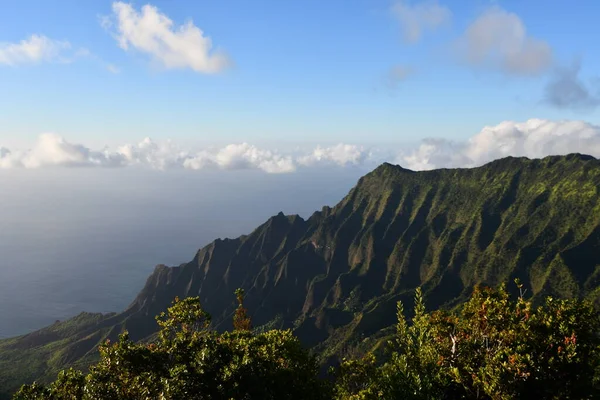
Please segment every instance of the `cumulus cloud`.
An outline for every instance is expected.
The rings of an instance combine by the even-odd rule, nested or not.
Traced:
[[[177,167],[181,165],[188,156],[187,152],[181,150],[169,140],[162,143],[156,143],[147,137],[137,144],[128,144],[121,146],[116,149],[115,156],[122,159],[122,164],[127,165],[131,165],[148,166],[152,168],[161,170],[173,167]]]
[[[240,144],[230,144],[215,152],[203,151],[192,157],[186,159],[183,164],[185,168],[198,170],[206,168],[237,169],[259,169],[269,173],[280,173],[293,172],[296,168],[291,156],[283,156],[275,152],[260,149],[247,143]]]
[[[582,153],[600,157],[600,127],[581,121],[552,121],[537,119],[533,119],[520,123],[507,121],[494,126],[485,127],[478,133],[465,142],[454,142],[442,139],[433,139],[425,140],[417,149],[399,156],[395,161],[407,168],[417,170],[426,170],[438,168],[469,167],[479,166],[496,159],[511,156],[520,157],[539,158],[550,155],[558,155],[572,153]]]
[[[65,53],[71,49],[71,44],[67,41],[62,41],[51,39],[43,35],[39,35],[33,34],[29,38],[24,39],[17,43],[0,43],[0,64],[11,66],[16,66],[26,64],[34,64],[44,62],[64,62],[68,61],[70,56]]]
[[[438,138],[424,139],[417,148],[393,150],[389,147],[370,147],[341,143],[331,146],[318,146],[312,149],[297,149],[287,153],[262,148],[246,143],[231,144],[221,147],[183,150],[171,141],[157,142],[147,138],[136,144],[127,144],[112,150],[107,148],[97,151],[80,144],[74,144],[55,134],[42,134],[31,149],[23,151],[10,149],[0,146],[0,168],[89,167],[141,167],[161,170],[172,169],[207,170],[258,170],[267,173],[290,173],[301,168],[358,167],[368,170],[385,161],[396,163],[413,170],[428,170],[438,168],[473,167],[482,165],[493,160],[509,156],[536,158],[571,153],[582,153],[600,157],[600,127],[581,121],[554,121],[538,119],[533,119],[523,122],[506,121],[494,126],[487,126],[466,141],[454,141]]]
[[[561,109],[592,110],[600,105],[600,87],[591,87],[581,80],[579,76],[581,65],[580,60],[576,60],[571,67],[563,68],[557,68],[556,72],[545,88],[544,95],[544,102],[554,107]]]
[[[318,146],[309,154],[298,157],[298,164],[306,166],[322,165],[324,164],[344,166],[351,165],[358,165],[363,163],[367,157],[367,154],[364,148],[360,146],[340,143],[330,147],[324,147]]]
[[[231,63],[228,57],[223,53],[212,50],[212,40],[190,20],[177,28],[170,18],[151,5],[144,5],[139,12],[130,4],[115,1],[112,5],[112,18],[101,17],[100,22],[105,29],[116,29],[115,36],[120,47],[124,50],[134,49],[150,56],[154,62],[167,69],[180,68],[188,68],[201,73],[217,73],[227,68]]]
[[[39,136],[38,140],[31,149],[24,151],[7,151],[0,159],[0,167],[6,168],[17,167],[30,168],[30,169],[55,166],[70,166],[74,167],[93,166],[115,166],[122,165],[124,160],[120,155],[93,151],[83,145],[70,143],[63,138],[55,134],[50,133],[46,133]]]
[[[423,35],[425,31],[433,31],[452,19],[452,14],[449,9],[441,5],[435,0],[433,0],[411,4],[409,1],[401,0],[394,3],[392,7],[392,13],[399,22],[401,26],[404,42],[413,44],[419,41]]]
[[[4,148],[0,148],[0,168],[37,168],[57,166],[70,167],[115,167],[138,166],[162,170],[174,168],[183,168],[195,170],[206,169],[255,169],[264,171],[268,173],[284,173],[294,171],[296,167],[294,161],[290,155],[282,155],[274,151],[261,149],[246,143],[228,145],[222,148],[209,148],[196,152],[184,151],[170,141],[159,143],[147,138],[136,144],[128,144],[118,147],[114,150],[106,149],[95,151],[79,144],[74,144],[55,134],[42,134],[31,149],[24,151],[14,151]]]
[[[414,170],[429,170],[442,167],[460,167],[469,165],[470,161],[462,152],[464,145],[460,143],[455,143],[446,139],[436,138],[425,138],[417,148],[405,154],[401,154],[396,158],[395,162],[401,164],[403,167]]]
[[[553,55],[551,47],[547,42],[529,35],[523,22],[516,14],[508,12],[498,7],[492,7],[482,14],[472,23],[468,27],[456,44],[456,50],[463,61],[473,66],[494,69],[510,74],[527,76],[539,74],[546,71],[553,64]]]
[[[111,155],[107,153],[93,151],[81,145],[69,143],[61,137],[52,133],[47,133],[39,136],[38,140],[32,149],[25,151],[11,151],[7,149],[0,151],[0,168],[22,167],[27,168],[36,168],[52,166],[92,166],[96,165],[111,166],[115,166],[120,164],[120,158],[115,155]]]
[[[264,149],[247,143],[231,144],[221,147],[210,147],[194,151],[181,149],[170,140],[159,143],[147,138],[136,144],[125,144],[113,150],[106,148],[100,151],[94,151],[80,144],[74,144],[55,134],[42,134],[31,149],[24,151],[13,151],[0,146],[0,168],[37,168],[54,166],[73,167],[117,167],[138,166],[161,170],[176,168],[183,168],[193,170],[217,169],[226,170],[235,170],[250,169],[261,170],[267,173],[287,173],[295,171],[299,167],[333,165],[343,166],[364,164],[368,160],[374,160],[373,152],[356,145],[340,144],[329,147],[318,146],[310,151],[296,151],[286,154],[274,150]]]

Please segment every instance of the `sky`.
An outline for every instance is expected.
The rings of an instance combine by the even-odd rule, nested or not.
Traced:
[[[15,151],[25,152],[52,136],[59,140],[100,152],[128,144],[138,146],[148,137],[156,144],[169,141],[194,154],[213,145],[219,149],[246,144],[261,151],[286,150],[289,154],[307,146],[300,158],[313,154],[316,147],[327,148],[343,145],[361,149],[395,151],[382,158],[405,161],[407,147],[431,146],[432,139],[461,144],[482,133],[486,127],[497,127],[509,120],[520,125],[536,119],[555,125],[568,120],[588,124],[593,130],[600,122],[600,54],[595,50],[600,34],[595,19],[600,7],[596,1],[529,1],[439,0],[416,1],[396,0],[215,1],[154,0],[150,2],[3,0],[0,23],[0,147],[4,147],[4,167],[25,164],[15,161]],[[287,164],[260,169],[287,172],[297,169]],[[441,162],[418,161],[420,165],[441,166]],[[57,164],[73,164],[71,159],[58,158]],[[11,162],[6,160],[9,150],[13,154]]]

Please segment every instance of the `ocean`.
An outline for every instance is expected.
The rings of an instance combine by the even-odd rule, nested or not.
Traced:
[[[305,218],[326,205],[334,205],[347,193],[365,171],[350,169],[333,169],[329,171],[309,171],[275,175],[252,171],[153,171],[130,169],[65,168],[53,170],[16,170],[0,171],[0,338],[21,335],[76,315],[82,311],[99,312],[121,311],[132,301],[157,264],[177,265],[192,259],[196,251],[216,238],[233,237],[250,232],[269,217],[281,211],[287,214],[299,214]]]

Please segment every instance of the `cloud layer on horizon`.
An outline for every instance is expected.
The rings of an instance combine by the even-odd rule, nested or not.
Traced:
[[[428,170],[438,168],[475,167],[500,158],[511,156],[517,157],[540,158],[550,155],[562,155],[572,153],[581,153],[600,157],[600,127],[581,121],[554,121],[538,119],[531,119],[524,122],[505,121],[495,126],[486,126],[481,131],[464,142],[455,142],[444,139],[425,139],[418,148],[407,154],[402,155],[395,160],[407,168],[415,170]]]
[[[318,146],[313,149],[299,149],[289,152],[261,148],[247,143],[235,143],[220,147],[210,147],[197,150],[183,150],[170,141],[154,142],[149,137],[136,144],[127,144],[113,149],[92,150],[81,144],[74,144],[55,134],[48,133],[40,135],[34,146],[28,150],[11,150],[0,146],[0,169],[21,168],[31,169],[49,167],[142,167],[161,170],[172,169],[205,170],[259,170],[268,173],[289,173],[304,168],[357,167],[369,169],[385,161],[395,163],[414,170],[426,170],[438,168],[475,167],[496,159],[509,156],[536,158],[577,152],[600,157],[600,127],[581,121],[554,121],[538,119],[531,119],[524,122],[506,121],[494,126],[487,126],[466,141],[456,142],[441,138],[425,138],[417,148],[395,150],[341,143],[326,147]]]

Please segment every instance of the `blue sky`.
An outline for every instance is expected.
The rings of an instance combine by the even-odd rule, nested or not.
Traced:
[[[158,12],[172,20],[176,28],[190,20],[212,40],[213,48],[224,52],[232,63],[217,73],[208,73],[184,66],[169,69],[152,54],[130,42],[127,51],[118,46],[119,22],[111,1],[91,0],[4,0],[0,14],[0,51],[38,34],[54,41],[69,42],[71,47],[53,58],[0,64],[0,145],[34,140],[41,132],[54,132],[73,141],[96,146],[136,141],[148,136],[160,140],[169,138],[181,143],[239,142],[264,143],[404,143],[428,137],[463,140],[474,135],[487,125],[495,125],[505,120],[524,121],[533,117],[551,120],[576,119],[598,124],[600,118],[593,85],[600,68],[600,56],[596,50],[600,34],[595,18],[600,12],[600,3],[593,1],[550,1],[501,1],[461,0],[430,2],[369,0],[239,1],[212,1],[157,0],[150,2]],[[476,21],[490,11],[495,16],[510,15],[526,29],[526,36],[550,49],[553,58],[533,72],[502,68],[499,58],[483,65],[461,59],[456,45]],[[545,89],[558,68],[566,68],[578,60],[582,68],[576,76],[590,93],[585,107],[571,107],[568,101],[560,107],[543,102]],[[433,27],[421,26],[419,39],[407,43],[406,20],[399,16],[398,6],[414,12],[422,4],[443,8],[448,16]],[[393,68],[406,72],[392,85],[387,77]],[[128,2],[137,14],[146,2]],[[112,27],[101,27],[102,16],[112,19]],[[502,43],[491,43],[488,48],[493,54]],[[88,55],[75,54],[85,48]],[[532,52],[524,49],[521,58]]]

